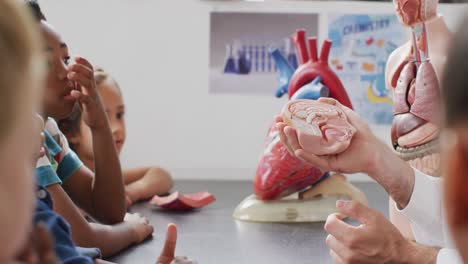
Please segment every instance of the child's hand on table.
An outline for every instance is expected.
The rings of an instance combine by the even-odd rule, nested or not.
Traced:
[[[149,220],[146,218],[137,213],[127,213],[125,216],[124,221],[130,224],[135,236],[135,243],[139,243],[143,241],[152,234],[154,229],[152,225],[149,224]]]

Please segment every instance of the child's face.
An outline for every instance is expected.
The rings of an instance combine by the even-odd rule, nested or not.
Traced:
[[[103,102],[110,124],[111,130],[113,135],[115,147],[120,155],[121,151],[125,142],[126,137],[125,114],[125,108],[122,97],[118,89],[113,81],[108,79],[99,85],[99,92]]]
[[[113,136],[115,146],[118,154],[120,154],[126,139],[125,112],[125,108],[122,97],[119,92],[113,81],[108,79],[99,84],[98,90],[102,100],[110,125]],[[91,157],[93,156],[92,137],[90,128],[81,119],[80,140],[79,145],[82,153]]]
[[[46,81],[46,87],[42,106],[46,115],[58,119],[66,118],[71,112],[76,101],[71,97],[70,93],[74,88],[74,83],[67,79],[68,67],[70,58],[67,45],[63,42],[59,34],[46,22],[42,21],[40,25],[42,34],[46,44],[46,52],[49,66]]]

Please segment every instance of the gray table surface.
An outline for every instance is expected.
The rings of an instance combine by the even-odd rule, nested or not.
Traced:
[[[235,207],[248,195],[252,193],[252,183],[247,181],[178,181],[175,189],[185,193],[208,191],[216,196],[217,201],[209,206],[197,211],[187,212],[173,212],[160,210],[144,202],[131,207],[131,212],[137,212],[147,217],[156,228],[152,238],[137,246],[131,247],[108,260],[123,264],[150,263],[155,263],[163,244],[167,224],[172,222],[177,224],[179,232],[176,255],[187,256],[198,261],[199,264],[238,264],[242,263],[271,264],[332,263],[329,255],[329,251],[325,244],[326,232],[323,231],[323,223],[278,224],[268,223],[252,223],[233,220],[232,214]],[[356,183],[355,185],[367,194],[370,206],[388,216],[388,196],[380,186],[374,183]]]

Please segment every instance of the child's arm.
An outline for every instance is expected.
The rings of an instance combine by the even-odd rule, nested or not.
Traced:
[[[72,237],[73,241],[79,246],[84,247],[95,247],[99,248],[105,257],[111,256],[132,244],[141,242],[153,232],[153,228],[146,219],[137,215],[133,215],[126,221],[113,226],[97,224],[92,224],[88,223],[74,204],[58,183],[47,187],[54,203],[54,210],[64,218],[70,225]]]
[[[122,221],[126,212],[125,199],[125,193],[122,174],[120,164],[116,150],[114,146],[113,138],[104,108],[96,88],[92,66],[89,62],[82,58],[76,58],[76,64],[71,66],[67,75],[70,80],[77,83],[82,91],[74,90],[70,94],[81,103],[83,114],[83,119],[91,129],[93,141],[93,148],[95,159],[95,175],[88,168],[81,168],[76,172],[64,183],[63,187],[74,201],[83,209],[100,221],[111,224],[117,223]]]
[[[168,172],[163,169],[159,167],[142,167],[140,168],[136,168],[125,170],[123,172],[124,179],[126,186],[126,193],[129,197],[132,203],[144,199],[148,199],[155,195],[159,195],[168,193],[171,190],[173,183],[171,176]]]

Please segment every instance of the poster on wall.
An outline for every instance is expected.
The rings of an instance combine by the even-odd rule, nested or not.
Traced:
[[[330,64],[333,70],[338,74],[350,97],[355,111],[371,124],[382,125],[391,124],[393,118],[392,109],[392,92],[387,89],[385,79],[385,68],[387,59],[391,53],[409,39],[406,30],[399,22],[395,15],[357,15],[338,14],[328,16],[328,37],[333,41],[333,45],[330,56]]]
[[[297,67],[297,60],[294,47],[290,37],[297,29],[305,29],[309,36],[316,36],[318,32],[318,14],[262,13],[211,12],[210,33],[210,84],[209,93],[214,94],[265,95],[274,96],[278,83],[278,71],[269,51],[277,47],[294,67]]]

